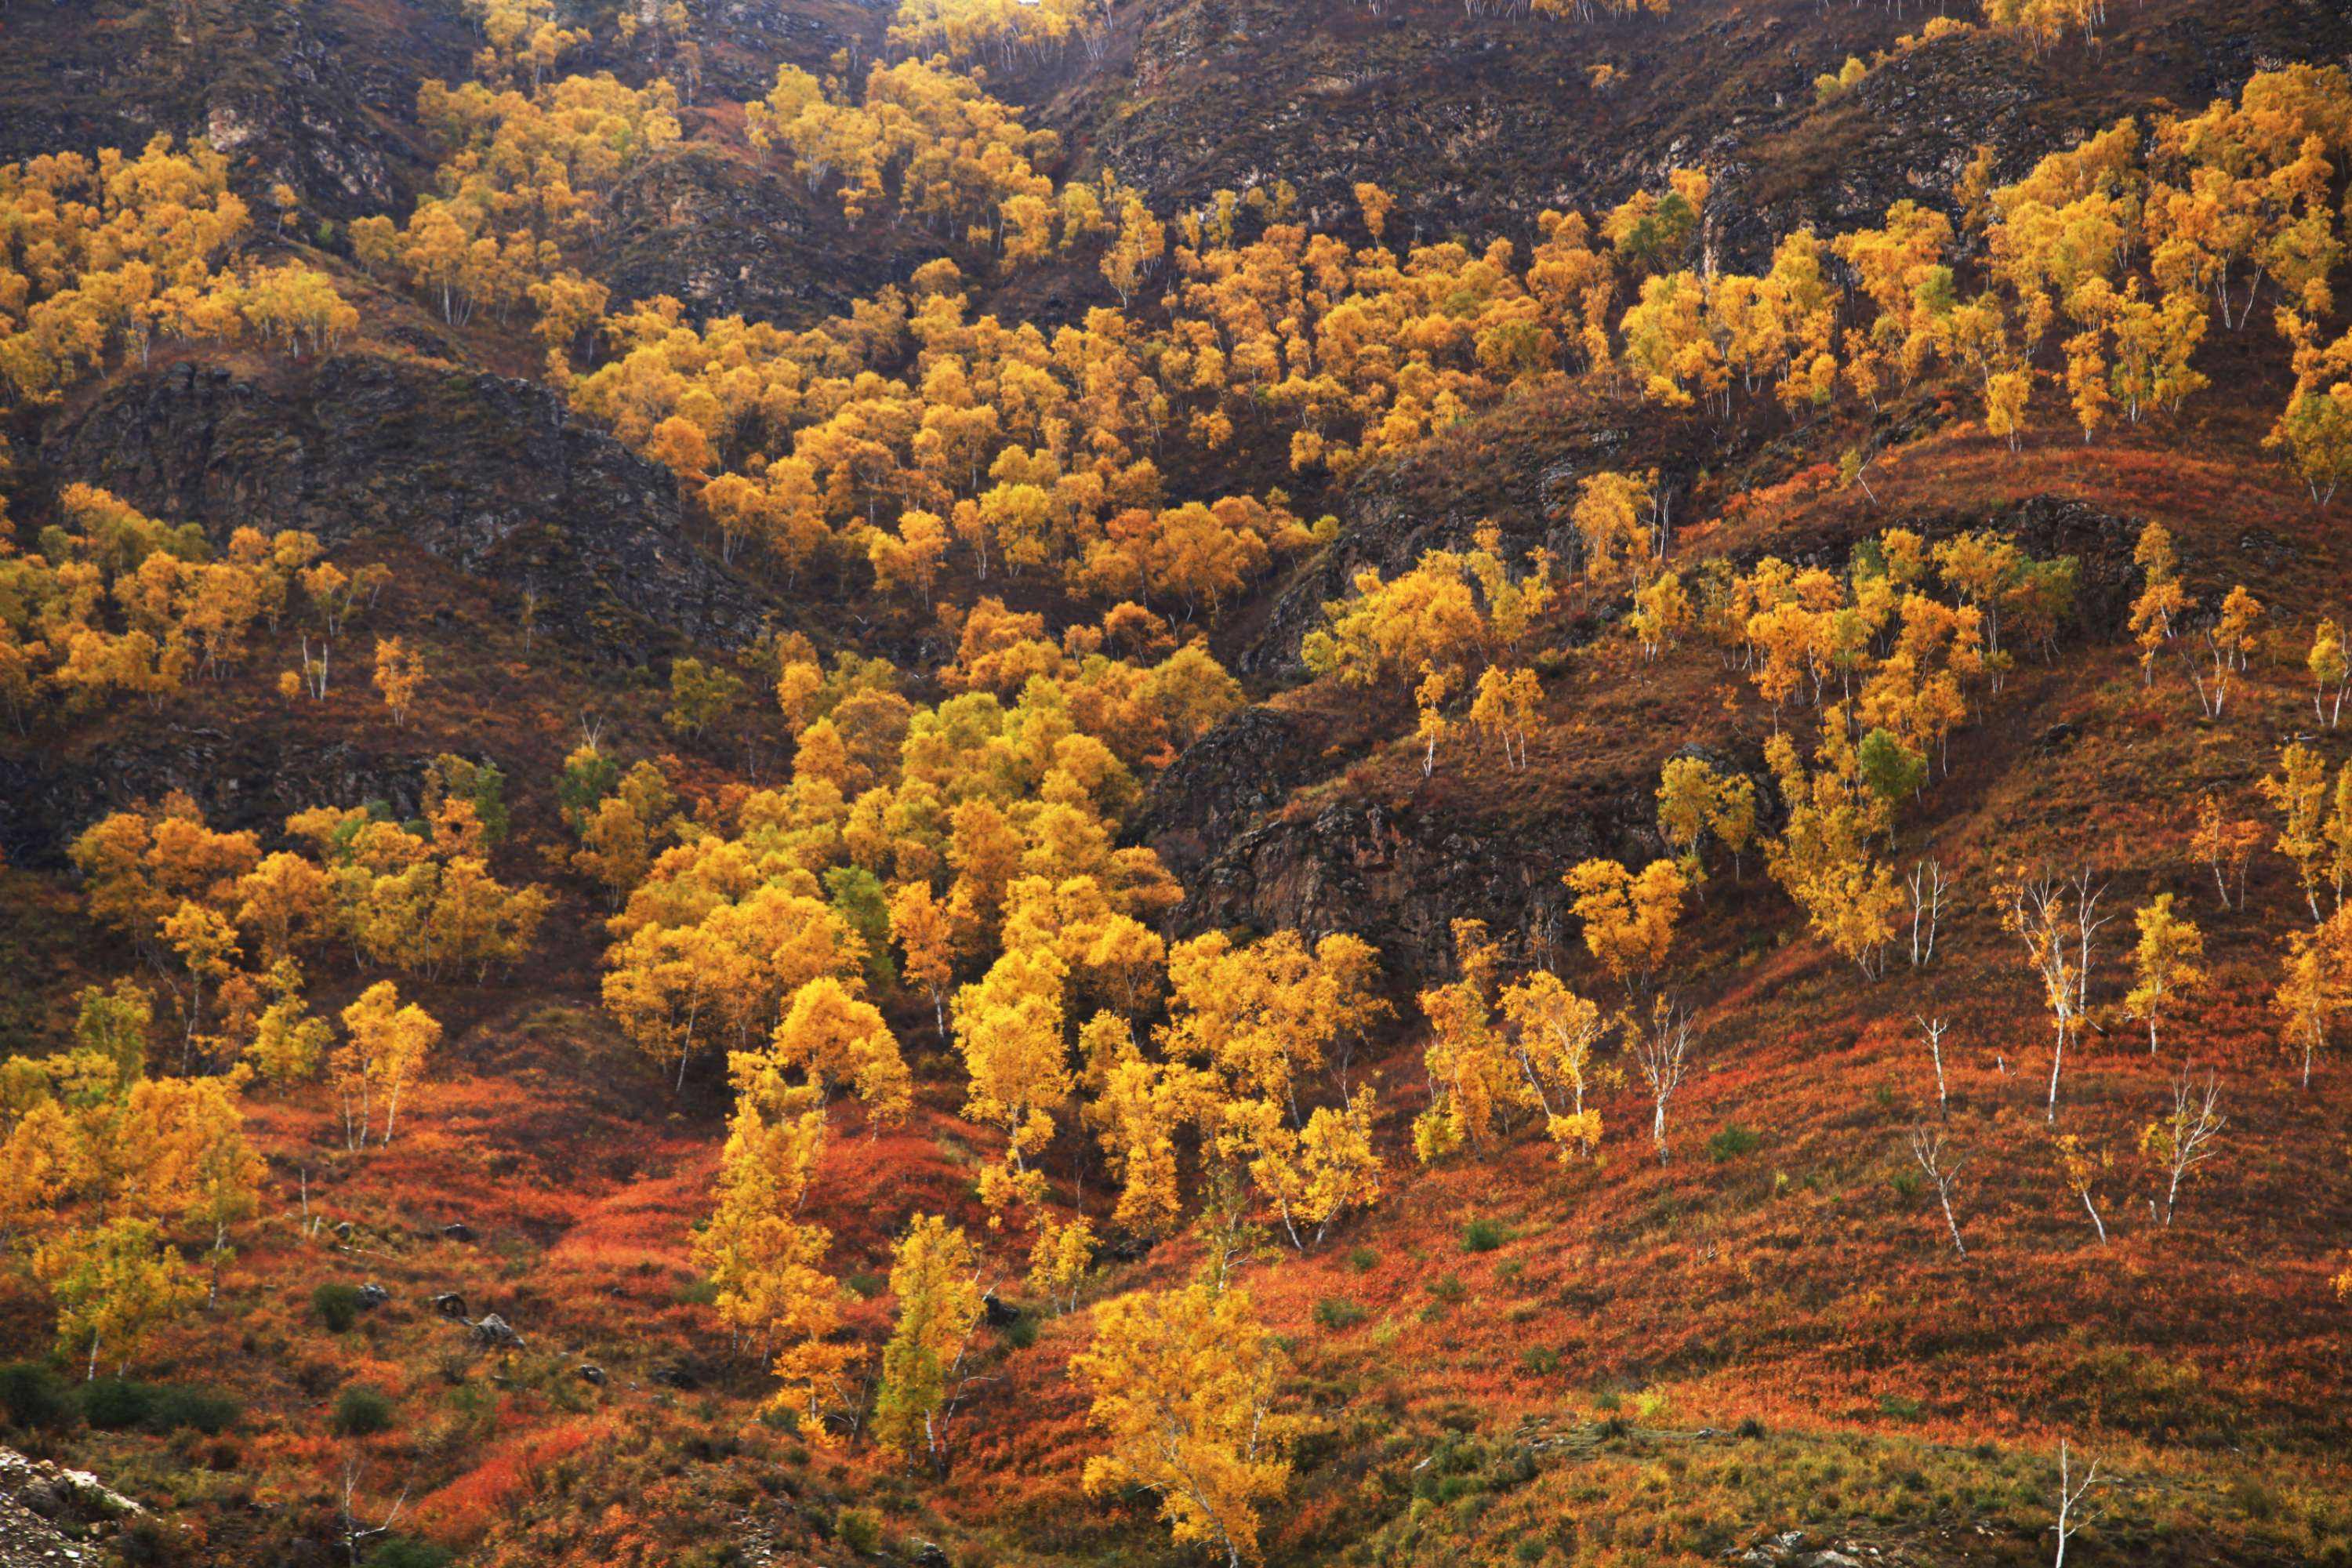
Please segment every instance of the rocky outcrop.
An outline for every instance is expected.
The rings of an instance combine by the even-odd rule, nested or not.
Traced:
[[[455,5],[394,0],[367,5],[283,4],[281,0],[210,0],[204,5],[156,5],[139,0],[78,0],[70,5],[12,5],[5,17],[9,47],[0,64],[0,158],[139,148],[156,132],[205,140],[230,156],[236,187],[251,199],[280,182],[295,189],[308,216],[344,220],[379,211],[401,211],[429,178],[435,153],[415,118],[418,85],[424,78],[462,79],[473,47],[473,32]]]
[[[1561,570],[1575,570],[1580,550],[1569,520],[1580,479],[1602,469],[1654,467],[1673,478],[1684,465],[1684,454],[1657,438],[1660,431],[1633,432],[1601,418],[1564,416],[1469,437],[1446,437],[1393,464],[1370,468],[1352,485],[1341,502],[1341,531],[1329,545],[1298,566],[1276,593],[1260,632],[1234,662],[1244,672],[1297,677],[1300,642],[1321,621],[1323,604],[1348,595],[1354,575],[1369,566],[1389,578],[1411,567],[1429,550],[1468,548],[1480,524],[1492,521],[1500,532],[1506,554],[1517,560],[1538,546],[1549,551]]]
[[[780,163],[757,163],[709,143],[691,142],[644,165],[618,188],[588,268],[611,288],[615,303],[663,295],[677,299],[694,321],[732,315],[786,327],[808,327],[904,277],[927,256],[945,254],[945,247],[923,231],[891,225],[885,215],[854,230],[844,222],[836,197],[813,198],[805,183],[784,175]]]
[[[1538,942],[1560,933],[1567,892],[1559,879],[1562,868],[1596,855],[1648,856],[1658,851],[1638,794],[1629,791],[1622,800],[1594,801],[1587,809],[1511,821],[1452,816],[1359,802],[1337,803],[1307,818],[1277,817],[1236,837],[1189,882],[1189,895],[1175,912],[1174,924],[1184,935],[1223,926],[1265,931],[1290,928],[1310,937],[1349,931],[1376,943],[1391,967],[1419,976],[1441,973],[1452,960],[1452,920],[1483,918],[1496,933],[1528,933]]]
[[[128,1521],[145,1516],[146,1510],[138,1503],[101,1485],[92,1474],[31,1458],[9,1447],[0,1446],[0,1568],[56,1568],[59,1565],[113,1559],[101,1542]]]
[[[1909,1560],[1902,1553],[1843,1537],[1819,1541],[1800,1529],[1779,1532],[1745,1550],[1736,1549],[1726,1554],[1726,1561],[1740,1568],[1899,1568]]]
[[[1314,781],[1322,769],[1319,728],[1299,716],[1260,706],[1238,711],[1195,742],[1154,779],[1135,824],[1133,837],[1154,849],[1174,876],[1187,880],[1260,816],[1282,805],[1294,789]]]
[[[381,800],[404,819],[418,812],[423,760],[386,759],[342,742],[312,743],[177,724],[91,734],[71,748],[37,746],[0,755],[0,848],[13,865],[41,868],[62,866],[69,841],[100,816],[142,800],[154,803],[176,789],[190,794],[215,828],[275,831],[287,816],[312,805],[352,806]]]
[[[50,426],[40,452],[52,477],[103,486],[156,517],[202,522],[218,537],[238,525],[310,530],[331,546],[370,537],[394,552],[414,549],[484,581],[503,609],[514,608],[526,587],[540,595],[540,622],[619,662],[641,663],[679,643],[730,645],[754,636],[763,616],[754,595],[688,540],[672,476],[572,416],[557,394],[539,384],[365,355],[345,355],[268,380],[184,364],[126,378]]]

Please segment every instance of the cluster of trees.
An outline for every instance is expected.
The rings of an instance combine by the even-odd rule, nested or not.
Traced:
[[[776,646],[778,699],[798,733],[790,784],[740,795],[688,825],[657,766],[623,769],[591,745],[573,754],[558,795],[583,845],[579,858],[620,897],[604,995],[622,1029],[677,1073],[710,1043],[724,1043],[736,1106],[716,1211],[697,1242],[726,1321],[777,1373],[780,1402],[811,1428],[856,1424],[856,1348],[837,1336],[844,1297],[821,1267],[830,1237],[798,1214],[839,1101],[854,1097],[869,1136],[910,1116],[912,1074],[880,1003],[925,999],[968,1078],[964,1116],[1003,1136],[979,1183],[992,1225],[1029,1233],[1030,1284],[1045,1300],[1071,1301],[1094,1258],[1091,1226],[1054,1205],[1046,1158],[1066,1129],[1089,1128],[1118,1184],[1120,1224],[1153,1235],[1180,1225],[1197,1194],[1233,1221],[1255,1209],[1302,1247],[1381,1194],[1370,1091],[1346,1083],[1348,1054],[1384,1009],[1370,947],[1341,934],[1311,944],[1284,931],[1246,948],[1214,934],[1170,946],[1153,929],[1177,890],[1150,851],[1114,847],[1114,826],[1140,795],[1135,774],[1239,702],[1230,679],[1195,646],[1145,667],[1103,654],[1094,627],[1048,642],[1041,620],[985,602],[970,616],[942,683],[961,694],[919,709],[885,662],[844,657],[827,669],[793,638]],[[943,1455],[981,1248],[959,1233],[919,1222],[899,1260],[911,1279],[874,1408],[879,1440]]]
[[[1116,312],[1100,310],[1049,337],[1031,325],[1009,331],[991,316],[971,321],[956,268],[941,261],[917,271],[912,299],[892,289],[846,321],[797,334],[724,318],[697,329],[684,322],[676,300],[657,300],[606,322],[615,355],[573,385],[572,401],[695,488],[730,558],[744,551],[782,574],[869,568],[877,588],[922,602],[944,570],[958,565],[974,575],[1055,574],[1076,597],[1210,609],[1265,572],[1277,557],[1328,537],[1331,525],[1302,523],[1281,493],[1171,505],[1157,465],[1137,452],[1171,417]]]
[[[1113,826],[1140,794],[1135,769],[1163,762],[1241,700],[1237,686],[1198,646],[1175,650],[1149,667],[1105,654],[1096,628],[1079,626],[1061,644],[1045,639],[1042,620],[984,600],[964,622],[957,659],[940,677],[955,696],[921,709],[900,693],[898,673],[885,662],[844,656],[827,673],[795,638],[780,644],[776,690],[797,740],[792,779],[783,788],[739,792],[714,831],[697,831],[663,848],[668,791],[647,763],[627,773],[593,751],[575,756],[563,792],[591,865],[620,900],[605,999],[634,1039],[679,1069],[712,1038],[745,1043],[774,1027],[801,985],[828,974],[852,985],[904,976],[925,988],[942,1021],[958,968],[986,963],[1013,928],[1056,929],[1084,970],[1112,989],[1142,923],[1174,900],[1174,885],[1150,850],[1113,847]],[[1105,956],[1083,957],[1098,938]]]
[[[1059,141],[1051,132],[1031,132],[973,79],[936,59],[872,64],[856,102],[839,80],[824,81],[791,64],[779,67],[775,84],[764,99],[746,105],[746,134],[756,147],[779,146],[793,154],[795,169],[815,191],[835,183],[845,216],[854,224],[893,193],[901,217],[938,225],[950,236],[986,246],[1004,238],[1017,198],[1035,205],[1048,236],[1056,216],[1067,226],[1077,222],[1073,206],[1054,211],[1055,183],[1034,167],[1054,158]]]
[[[1792,734],[1777,729],[1765,751],[1788,816],[1781,833],[1765,845],[1768,867],[1825,941],[1870,975],[1879,973],[1907,898],[1914,913],[1934,879],[1900,877],[1891,862],[1899,805],[1924,790],[1933,769],[1948,765],[1948,739],[2000,684],[2019,646],[2049,647],[2071,608],[2078,568],[2073,557],[2037,561],[2008,537],[1979,530],[1929,544],[1908,530],[1890,530],[1856,552],[1843,574],[1796,568],[1769,556],[1743,574],[1717,561],[1701,565],[1698,621],[1727,659],[1742,664],[1778,719],[1785,707],[1809,700],[1820,711],[1810,766]]]
[[[1056,51],[1075,40],[1092,46],[1101,39],[1109,18],[1110,0],[901,0],[888,34],[891,44],[923,54],[940,53],[959,61],[989,54],[1009,68],[1023,58]]]
[[[1681,264],[1688,238],[1662,218],[1663,243],[1643,257],[1618,242],[1618,259],[1636,262],[1629,277],[1607,281],[1603,296],[1632,285],[1639,296],[1616,322],[1622,363],[1651,398],[1677,406],[1769,384],[1791,410],[1829,405],[1842,385],[1871,405],[1937,366],[1976,384],[1992,433],[2015,438],[2040,383],[2063,384],[2086,439],[2109,424],[2173,408],[2207,384],[2191,363],[2212,319],[2242,327],[2265,281],[2277,298],[2276,322],[2299,349],[2296,389],[2274,437],[2322,495],[2348,471],[2340,387],[2351,351],[2316,342],[2311,320],[2328,311],[2343,249],[2336,197],[2352,137],[2352,88],[2341,68],[2294,66],[2252,76],[2235,102],[2220,100],[2197,116],[2164,116],[2146,132],[2133,120],[2039,162],[2024,180],[1994,188],[1982,153],[1963,183],[1964,224],[1979,231],[1985,257],[1977,293],[1964,296],[1950,219],[1906,199],[1889,208],[1884,225],[1821,241],[1805,230],[1785,238],[1763,276],[1697,271]],[[1675,187],[1694,213],[1706,199],[1704,177],[1683,174]],[[1830,256],[1845,264],[1847,284],[1837,288],[1823,266]],[[1590,360],[1601,369],[1606,334],[1590,334]],[[1626,232],[1622,207],[1602,230],[1613,239]]]
[[[2280,815],[2280,828],[2273,846],[2294,868],[2314,926],[2290,934],[2273,1005],[2280,1022],[2282,1045],[2300,1060],[2300,1079],[2307,1086],[2315,1059],[2329,1047],[2334,1025],[2352,1001],[2352,913],[2347,913],[2344,894],[2352,879],[2352,762],[2347,762],[2331,783],[2325,761],[2313,748],[2297,740],[2282,748],[2277,773],[2260,781],[2260,790]],[[2322,889],[2329,900],[2322,910]]]
[[[103,817],[73,842],[71,858],[85,880],[92,917],[127,936],[169,983],[182,1024],[182,1064],[227,1068],[242,1059],[273,1081],[304,1079],[322,1066],[326,1032],[306,1015],[299,963],[341,944],[358,963],[422,978],[487,973],[517,961],[530,946],[550,901],[542,889],[502,883],[488,869],[489,837],[504,825],[497,771],[451,756],[434,764],[428,820],[404,826],[381,808],[313,808],[287,820],[288,837],[310,847],[263,852],[257,834],[213,830],[186,795]],[[394,1002],[389,987],[378,987],[366,1016]]]
[[[53,401],[73,381],[127,353],[144,359],[157,342],[259,340],[296,353],[326,352],[358,327],[358,316],[325,276],[298,264],[240,269],[233,264],[251,218],[247,204],[228,189],[228,159],[202,142],[178,150],[169,135],[158,135],[135,155],[109,148],[93,159],[68,153],[0,166],[0,395],[11,404]]]
[[[1995,432],[2016,437],[2041,380],[2063,382],[2085,432],[2177,404],[2203,383],[2190,363],[2215,300],[2226,325],[2243,320],[2236,272],[2275,282],[2298,353],[2298,389],[2275,437],[2323,495],[2352,463],[2350,351],[2312,341],[2339,247],[2330,201],[2351,93],[2340,70],[2297,67],[2252,78],[2239,100],[2141,132],[2127,121],[1997,189],[1981,156],[1965,182],[1967,247],[1944,215],[1898,202],[1882,226],[1824,240],[1800,231],[1753,277],[1698,266],[1707,177],[1685,169],[1598,217],[1546,212],[1524,267],[1508,243],[1387,247],[1388,195],[1359,188],[1366,247],[1300,225],[1286,184],[1226,193],[1165,223],[1112,175],[1057,186],[1038,170],[1053,148],[971,79],[937,59],[874,66],[857,96],[791,67],[748,118],[754,140],[782,145],[856,213],[884,201],[1012,264],[1091,245],[1124,302],[1054,331],[972,315],[958,270],[944,260],[804,333],[727,318],[690,327],[677,301],[658,298],[606,318],[602,289],[562,266],[563,241],[594,221],[598,192],[677,132],[663,83],[635,93],[599,78],[556,81],[534,95],[427,85],[428,112],[457,151],[405,231],[379,219],[354,227],[362,254],[440,294],[446,310],[530,299],[574,400],[698,492],[730,557],[742,546],[785,574],[865,567],[885,591],[922,597],[955,559],[975,573],[1055,569],[1076,596],[1146,596],[1161,584],[1189,610],[1216,602],[1315,535],[1276,496],[1169,504],[1155,454],[1171,436],[1212,452],[1237,440],[1285,448],[1298,472],[1341,477],[1459,419],[1520,381],[1570,370],[1677,405],[1765,395],[1801,414],[1850,393],[1872,404],[1939,369],[1975,384]],[[1958,257],[1981,246],[1980,288],[1964,295]],[[574,379],[569,357],[603,342],[607,363]]]
[[[83,989],[69,1046],[53,1056],[11,1055],[0,1070],[0,1242],[21,1251],[57,1300],[58,1346],[94,1376],[103,1356],[121,1367],[132,1359],[153,1331],[216,1293],[219,1267],[231,1255],[230,1232],[256,1214],[265,1166],[247,1139],[233,1077],[169,1078],[148,1075],[152,998],[134,982]],[[191,1264],[192,1254],[206,1259],[210,1283]]]
[[[1322,626],[1307,633],[1301,645],[1307,668],[1350,686],[1410,692],[1419,716],[1424,777],[1433,770],[1438,744],[1459,727],[1445,712],[1450,698],[1467,697],[1467,724],[1498,740],[1508,769],[1526,766],[1526,742],[1540,726],[1541,685],[1533,668],[1512,663],[1540,616],[1554,605],[1557,593],[1549,555],[1538,549],[1516,577],[1503,556],[1499,531],[1489,522],[1475,531],[1471,549],[1427,551],[1413,567],[1387,581],[1370,568],[1356,574],[1353,597],[1325,603]]]
[[[565,28],[557,19],[555,0],[464,0],[465,10],[476,22],[485,43],[473,62],[477,76],[488,82],[499,82],[527,74],[534,92],[563,57],[591,40],[587,28]]]
[[[31,552],[0,555],[0,705],[19,726],[53,710],[79,716],[133,696],[157,707],[195,678],[226,676],[249,658],[256,627],[299,626],[305,668],[315,672],[316,695],[324,696],[327,659],[336,636],[373,601],[390,573],[379,563],[347,572],[323,557],[319,542],[308,532],[237,528],[217,554],[197,524],[170,525],[148,518],[105,490],[76,482],[59,492],[58,521],[42,530]]]
[[[428,80],[419,89],[418,116],[446,150],[433,194],[421,197],[404,225],[380,215],[356,220],[349,229],[353,254],[364,267],[427,294],[453,325],[486,307],[501,322],[526,305],[556,372],[602,316],[609,297],[605,286],[583,277],[566,260],[600,230],[612,193],[628,174],[679,139],[677,90],[665,79],[634,89],[604,74],[552,79],[530,91]]]

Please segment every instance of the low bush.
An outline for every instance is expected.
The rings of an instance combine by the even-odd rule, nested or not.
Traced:
[[[53,1429],[68,1424],[73,1406],[63,1381],[49,1367],[36,1362],[19,1362],[0,1365],[0,1415],[10,1427],[19,1430]]]
[[[313,1316],[330,1331],[339,1333],[347,1331],[355,1324],[361,1310],[361,1300],[358,1288],[347,1282],[337,1281],[320,1284],[310,1293],[310,1303]]]
[[[350,1437],[373,1436],[390,1430],[394,1423],[394,1407],[392,1399],[380,1390],[362,1384],[354,1384],[345,1388],[337,1398],[331,1417],[331,1427],[336,1436]]]
[[[1367,1310],[1357,1302],[1340,1298],[1326,1298],[1317,1301],[1313,1309],[1314,1321],[1324,1329],[1336,1331],[1350,1328],[1363,1321],[1368,1315]]]
[[[1706,1146],[1708,1156],[1716,1163],[1722,1163],[1752,1152],[1761,1145],[1762,1138],[1756,1131],[1735,1122],[1727,1125],[1711,1138]]]

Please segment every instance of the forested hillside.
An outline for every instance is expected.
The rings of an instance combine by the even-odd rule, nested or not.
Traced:
[[[655,1568],[771,1564],[2290,1564],[2352,1562],[2352,1075],[2340,1045],[2352,1005],[2352,17],[2322,0],[1969,0],[1942,8],[1731,0],[20,0],[0,5],[0,1563]]]

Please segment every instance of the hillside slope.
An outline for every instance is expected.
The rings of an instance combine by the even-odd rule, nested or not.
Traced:
[[[106,0],[0,10],[0,1426],[12,1447],[93,1472],[151,1515],[43,1526],[123,1562],[236,1564],[1273,1563],[2280,1564],[2352,1562],[2347,1369],[2352,791],[2339,666],[2352,421],[2350,17],[2310,0],[2148,0],[2056,37],[1795,0],[1701,0],[1601,18],[1405,0],[1118,0],[1066,44],[991,43],[925,64],[888,6],[838,0],[531,0],[555,63],[476,57],[500,23],[461,0]],[[33,159],[142,146],[181,148],[61,216]],[[1555,1058],[1508,998],[1549,977],[1590,1022]],[[1107,1375],[1107,1346],[1191,1304],[1231,1315]],[[2151,909],[2195,924],[2151,1003]],[[1661,805],[1673,776],[1725,792],[1693,837]],[[1162,1391],[1150,1440],[1115,1448],[1119,1394]],[[924,1215],[955,1237],[923,1278]]]

